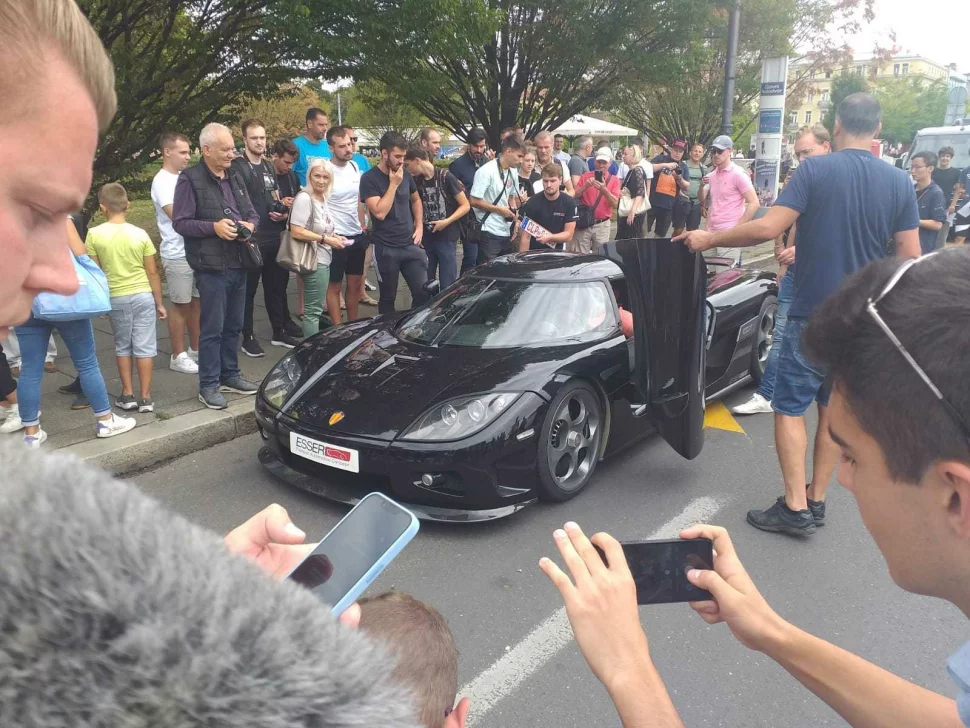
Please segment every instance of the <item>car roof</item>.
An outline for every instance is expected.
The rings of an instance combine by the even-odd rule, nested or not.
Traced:
[[[500,256],[470,272],[474,277],[496,279],[527,280],[546,282],[570,282],[622,278],[623,274],[622,269],[611,260],[597,255],[583,255],[551,250],[549,251],[531,251]]]

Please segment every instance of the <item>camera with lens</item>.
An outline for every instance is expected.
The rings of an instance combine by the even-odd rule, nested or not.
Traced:
[[[253,231],[238,222],[235,222],[236,232],[236,240],[245,242],[251,239],[253,235]]]
[[[272,199],[268,206],[268,211],[282,215],[287,215],[288,209],[284,203],[278,200]]]

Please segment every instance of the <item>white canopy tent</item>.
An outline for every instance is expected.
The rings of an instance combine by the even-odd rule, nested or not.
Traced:
[[[553,130],[553,134],[561,134],[568,137],[573,137],[585,135],[596,137],[615,137],[640,136],[640,131],[629,127],[584,115],[576,115],[559,127]]]

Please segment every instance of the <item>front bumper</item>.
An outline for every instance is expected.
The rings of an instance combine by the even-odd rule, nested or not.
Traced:
[[[475,435],[459,442],[441,443],[386,441],[347,435],[296,421],[271,408],[261,397],[257,397],[256,410],[257,425],[265,443],[259,453],[259,460],[270,472],[296,487],[337,502],[353,505],[371,491],[380,491],[407,507],[424,520],[451,522],[487,521],[508,516],[536,501],[536,458],[538,433],[547,402],[537,395],[525,393],[499,420]],[[350,473],[311,461],[290,452],[290,432],[358,451],[360,473]],[[435,483],[429,486],[421,482],[424,474],[434,475]],[[530,430],[534,433],[521,440],[517,438]]]

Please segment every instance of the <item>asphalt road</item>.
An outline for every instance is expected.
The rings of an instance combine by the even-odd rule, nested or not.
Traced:
[[[549,726],[563,728],[619,725],[613,706],[572,642],[558,593],[536,566],[541,555],[556,556],[551,533],[567,520],[577,520],[589,533],[604,529],[621,539],[673,536],[678,524],[701,518],[728,527],[743,562],[770,603],[787,619],[926,687],[951,695],[955,692],[945,670],[945,658],[969,638],[965,617],[947,603],[904,593],[893,584],[882,559],[861,523],[851,495],[836,485],[830,492],[827,525],[807,542],[759,532],[743,521],[747,509],[767,507],[781,491],[769,414],[739,419],[746,434],[710,429],[702,455],[692,462],[682,460],[656,436],[600,467],[589,487],[569,504],[539,504],[501,522],[460,527],[423,524],[419,535],[373,586],[372,593],[391,588],[407,591],[433,604],[449,621],[461,652],[459,682],[473,699],[471,722],[476,727]],[[683,604],[640,608],[654,658],[687,726],[808,726],[843,725],[837,715],[768,659],[739,645],[724,626],[708,627]],[[133,479],[140,488],[194,521],[223,533],[272,501],[281,503],[311,538],[320,538],[346,510],[277,482],[257,464],[258,436],[254,435],[182,459]]]

